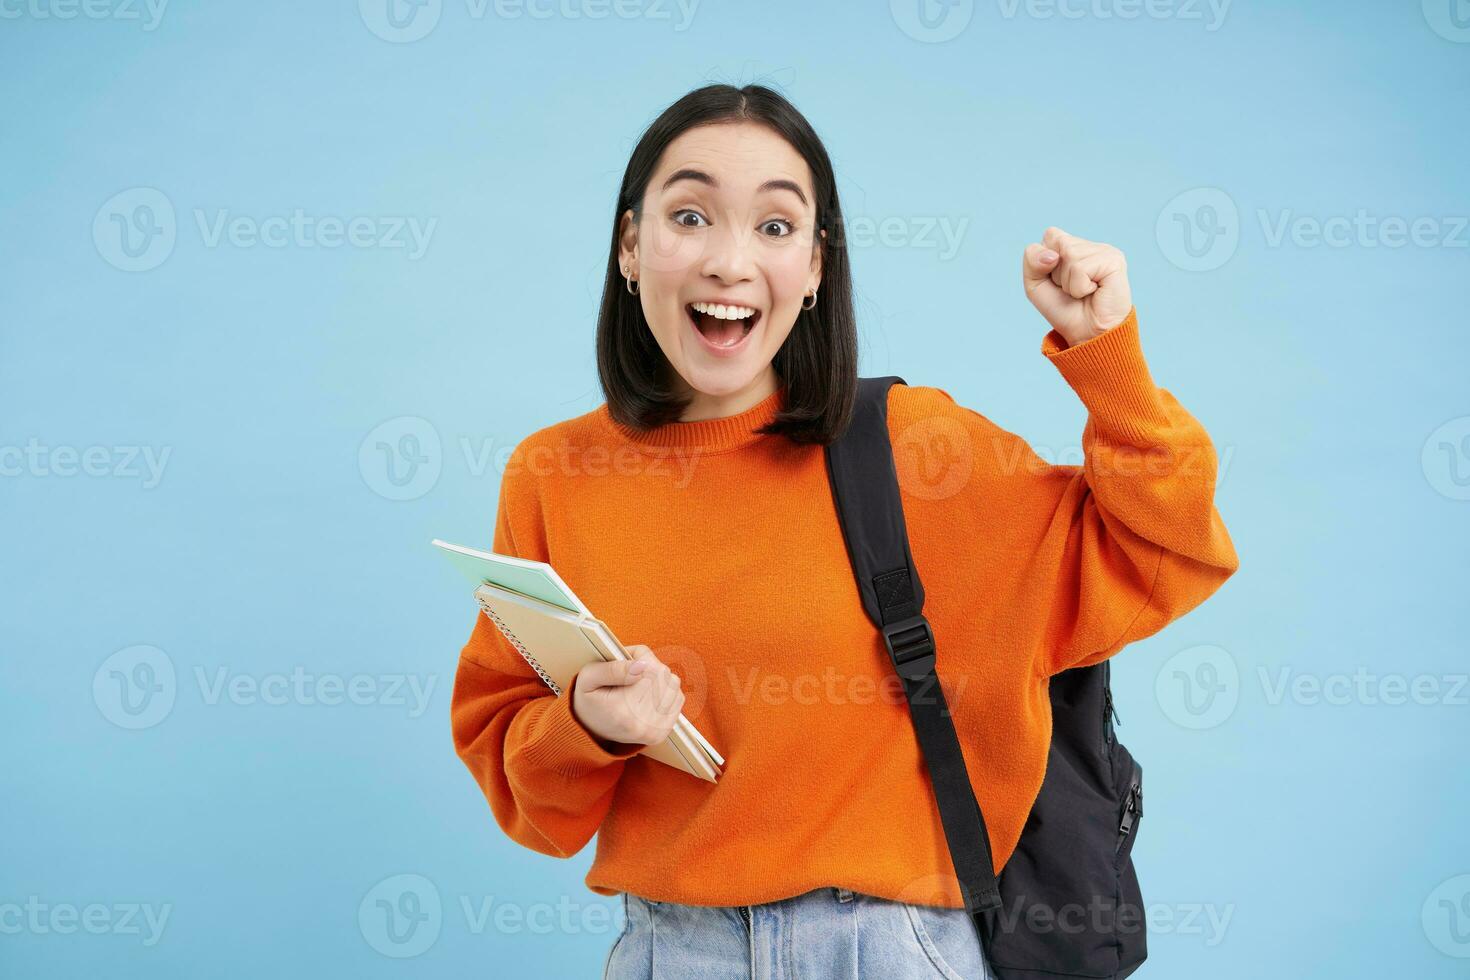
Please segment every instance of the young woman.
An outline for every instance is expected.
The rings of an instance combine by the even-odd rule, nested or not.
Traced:
[[[516,446],[502,478],[492,549],[549,563],[636,654],[635,661],[593,665],[558,699],[482,615],[462,652],[452,702],[453,740],[505,833],[528,849],[568,858],[599,834],[587,887],[624,900],[627,923],[607,955],[606,977],[967,977],[990,975],[955,877],[923,759],[882,638],[863,613],[829,489],[822,448],[844,428],[854,400],[858,363],[849,268],[832,165],[812,127],[783,97],[763,87],[714,85],[687,94],[650,125],[633,152],[619,192],[596,342],[604,405],[533,433]],[[1049,328],[1040,347],[1088,409],[1083,466],[1048,465],[1022,440],[934,387],[893,385],[887,408],[912,552],[929,594],[925,611],[940,642],[941,673],[999,871],[1014,848],[1044,775],[1050,732],[1049,677],[1065,669],[1099,662],[1199,605],[1238,567],[1235,551],[1213,503],[1216,455],[1202,426],[1149,377],[1121,252],[1052,228],[1023,251],[1022,286]],[[635,754],[667,736],[681,709],[727,759],[714,785]]]

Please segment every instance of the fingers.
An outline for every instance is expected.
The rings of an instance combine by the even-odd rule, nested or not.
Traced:
[[[659,712],[668,719],[671,726],[682,708],[685,698],[679,677],[670,672],[667,680],[662,683],[658,705]]]
[[[658,659],[651,649],[641,644],[625,648],[633,659],[590,663],[581,669],[579,676],[587,688],[629,686],[646,677],[661,678],[673,675],[670,669]]]
[[[1041,244],[1034,243],[1027,246],[1023,254],[1023,284],[1028,298],[1037,309],[1049,319],[1070,302],[1065,293],[1050,279],[1050,273],[1059,258],[1056,252]],[[1049,250],[1056,257],[1048,259],[1046,254]]]
[[[660,660],[647,645],[631,645],[625,649],[635,658],[628,665],[628,669],[634,681],[641,677],[646,677],[661,685],[669,682],[674,676],[670,668]]]
[[[1108,253],[1110,246],[1093,242],[1070,234],[1055,226],[1051,226],[1044,230],[1041,243],[1028,246],[1025,252],[1027,291],[1044,288],[1039,281],[1043,275],[1058,289],[1057,299],[1063,294],[1074,299],[1083,299],[1096,291],[1109,260]]]
[[[1049,226],[1043,234],[1043,245],[1059,254],[1059,259],[1051,269],[1049,276],[1052,282],[1073,299],[1082,299],[1096,290],[1097,286],[1088,276],[1082,265],[1091,253],[1089,247],[1092,243],[1072,235],[1054,226]]]
[[[632,740],[645,744],[655,744],[666,739],[676,723],[685,701],[678,677],[666,668],[661,672],[646,675],[627,690],[626,708],[631,714],[630,724],[635,732]]]
[[[670,667],[658,658],[651,649],[645,645],[635,645],[627,648],[635,657],[634,664],[645,664],[643,673],[663,684],[671,683],[678,688],[681,682],[679,678]]]
[[[586,664],[578,673],[578,682],[586,689],[627,686],[637,682],[648,668],[647,661],[606,661]]]
[[[1023,280],[1028,290],[1047,280],[1060,255],[1046,245],[1033,243],[1027,246],[1023,254]]]
[[[1077,259],[1069,260],[1064,258],[1052,272],[1050,278],[1063,292],[1075,299],[1082,299],[1096,291],[1098,284],[1089,274],[1088,270]]]
[[[645,744],[656,744],[666,739],[676,722],[685,702],[681,679],[645,645],[628,645],[626,650],[634,659],[588,666],[613,668],[618,671],[624,690],[617,695],[622,699],[629,741]]]
[[[632,659],[620,660],[590,664],[582,670],[589,675],[589,683],[595,682],[594,686],[628,686],[662,666],[650,648],[640,645],[626,647],[626,652],[632,655]]]

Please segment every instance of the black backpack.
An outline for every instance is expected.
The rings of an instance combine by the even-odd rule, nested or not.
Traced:
[[[824,450],[829,478],[847,550],[867,614],[882,633],[904,691],[935,794],[943,829],[964,900],[993,971],[1000,980],[1058,980],[1066,977],[1120,980],[1134,972],[1146,957],[1144,908],[1130,853],[1142,811],[1141,768],[1114,734],[1108,662],[1063,671],[1049,681],[1053,731],[1045,777],[1016,849],[997,878],[989,838],[966,768],[964,758],[937,676],[935,637],[922,613],[924,590],[910,552],[887,422],[887,392],[900,376],[861,378],[851,425]]]

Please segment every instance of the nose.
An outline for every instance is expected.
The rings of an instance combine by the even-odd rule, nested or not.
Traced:
[[[747,281],[754,277],[755,264],[752,254],[753,233],[738,219],[728,218],[706,238],[707,247],[700,261],[700,271],[702,275],[719,279],[727,283]]]

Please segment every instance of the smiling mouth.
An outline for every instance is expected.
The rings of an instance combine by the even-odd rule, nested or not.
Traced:
[[[691,304],[685,307],[686,314],[695,328],[714,347],[731,348],[737,345],[748,336],[761,317],[759,309],[751,316],[739,319],[722,319],[706,313],[697,312]]]

